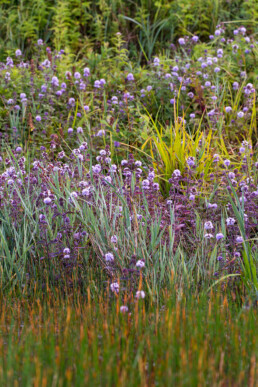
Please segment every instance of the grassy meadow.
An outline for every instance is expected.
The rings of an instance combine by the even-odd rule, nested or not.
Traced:
[[[8,386],[257,386],[258,226],[257,35],[257,2],[250,0],[212,0],[126,1],[118,0],[81,1],[3,0],[0,14],[0,386]]]

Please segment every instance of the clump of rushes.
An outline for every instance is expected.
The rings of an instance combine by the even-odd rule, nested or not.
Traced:
[[[52,283],[63,281],[63,275],[71,279],[74,270],[91,264],[101,266],[111,282],[110,289],[114,294],[135,292],[136,298],[144,298],[143,287],[151,280],[154,292],[159,291],[169,279],[171,271],[180,270],[183,263],[189,266],[190,275],[201,277],[201,283],[206,284],[227,276],[236,278],[243,273],[244,241],[250,241],[252,254],[258,254],[256,249],[258,196],[257,181],[257,164],[252,158],[249,143],[245,142],[240,145],[246,151],[241,153],[240,169],[233,169],[229,160],[220,160],[218,156],[214,157],[214,172],[205,179],[196,177],[197,162],[194,157],[187,157],[184,173],[175,168],[169,181],[170,188],[169,197],[164,200],[153,168],[147,168],[131,154],[119,164],[112,164],[109,145],[100,150],[95,162],[89,153],[87,142],[81,141],[75,149],[59,152],[56,160],[51,160],[51,155],[43,151],[39,159],[27,160],[20,150],[9,151],[9,156],[2,161],[4,172],[0,175],[1,209],[1,234],[7,241],[2,247],[2,255],[6,256],[14,247],[19,253],[22,241],[16,237],[23,223],[27,234],[32,233],[34,242],[25,246],[24,265],[13,266],[12,257],[6,268],[6,261],[2,261],[3,279],[7,284],[17,269],[19,281],[23,285],[25,272],[33,281],[33,270],[42,267],[48,268]],[[240,226],[236,211],[242,214],[244,222]],[[251,288],[255,291],[256,283],[254,278]],[[179,256],[184,257],[185,262],[179,262]]]

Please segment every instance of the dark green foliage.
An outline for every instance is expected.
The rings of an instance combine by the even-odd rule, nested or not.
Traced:
[[[120,32],[123,36],[130,51],[131,56],[137,56],[140,49],[149,59],[155,50],[156,51],[173,42],[180,36],[187,33],[197,34],[203,39],[209,40],[209,35],[213,33],[217,24],[221,22],[229,22],[234,29],[234,21],[243,20],[243,24],[248,28],[249,32],[255,32],[255,23],[258,13],[258,6],[256,0],[158,0],[138,0],[134,1],[112,0],[20,0],[1,0],[0,5],[0,59],[19,48],[29,57],[33,51],[34,44],[38,38],[42,38],[47,44],[60,48],[65,48],[72,53],[83,55],[92,45],[97,50],[106,42],[110,42],[116,32]]]

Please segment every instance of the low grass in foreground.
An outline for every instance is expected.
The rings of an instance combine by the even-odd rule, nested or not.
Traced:
[[[42,301],[42,295],[18,299],[16,295],[0,299],[0,386],[119,386],[255,386],[257,378],[257,310],[250,301],[240,308],[241,300],[233,301],[236,296],[230,291],[196,295],[165,290],[159,300],[159,305],[149,300],[136,300],[128,313],[121,313],[121,299],[108,291],[97,294],[94,283],[91,283],[84,294],[71,297],[47,291]]]

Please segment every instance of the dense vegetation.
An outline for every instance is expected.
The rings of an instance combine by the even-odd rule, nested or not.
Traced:
[[[257,316],[258,284],[257,273],[258,251],[258,146],[256,92],[257,78],[256,3],[252,1],[150,1],[126,2],[119,0],[87,1],[2,1],[0,36],[2,40],[0,70],[0,351],[0,380],[2,385],[126,385],[214,385],[255,386],[257,370]]]
[[[229,29],[233,31],[237,23],[245,26],[249,33],[254,33],[257,27],[258,7],[256,0],[131,0],[127,1],[116,0],[1,0],[0,19],[0,55],[10,55],[19,47],[27,55],[31,57],[34,52],[34,43],[39,39],[43,39],[46,44],[55,47],[59,50],[65,47],[66,51],[81,57],[91,50],[100,52],[106,47],[110,47],[116,33],[120,32],[125,40],[126,48],[130,50],[130,56],[138,59],[139,50],[143,48],[149,60],[154,53],[168,48],[171,43],[175,43],[180,36],[187,34],[198,35],[202,41],[209,41],[209,35],[214,33],[217,24],[223,21],[227,23]]]

